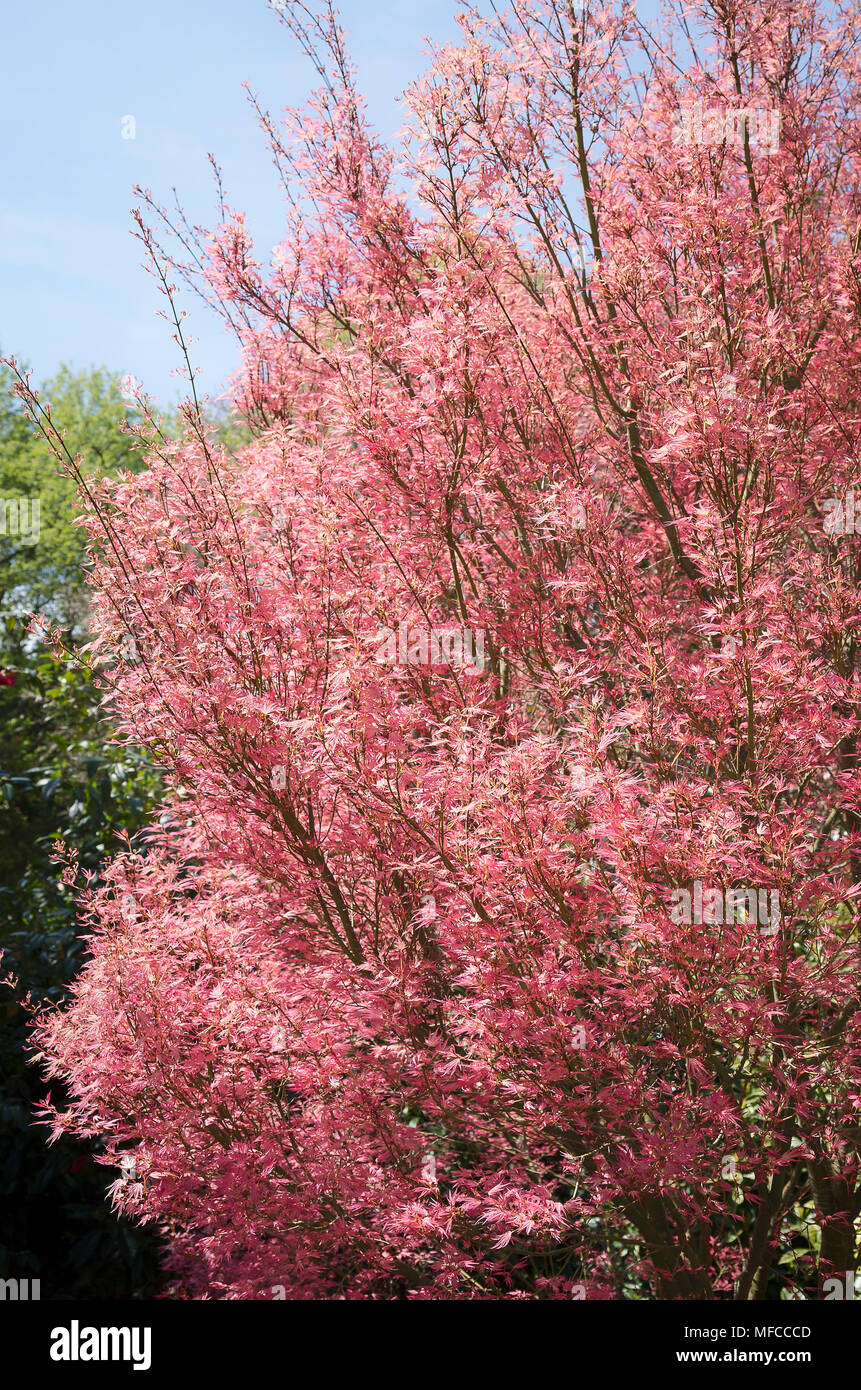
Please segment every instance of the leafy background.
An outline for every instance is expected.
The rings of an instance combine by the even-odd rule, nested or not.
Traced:
[[[0,685],[0,948],[4,952],[2,973],[17,978],[0,992],[0,1277],[40,1278],[42,1298],[127,1298],[152,1296],[160,1287],[159,1233],[116,1217],[104,1193],[117,1174],[97,1162],[99,1147],[62,1139],[50,1146],[32,1111],[47,1089],[28,1055],[28,1016],[23,1000],[60,1002],[87,949],[79,933],[74,897],[53,857],[59,840],[79,855],[81,869],[94,871],[116,845],[118,834],[136,835],[159,803],[159,773],[138,750],[116,746],[89,674],[72,660],[59,660],[27,630],[30,612],[45,612],[59,627],[72,650],[86,640],[88,603],[83,535],[75,523],[75,488],[34,433],[5,376],[0,376],[0,499],[41,498],[41,529],[37,545],[26,545],[13,535],[0,534],[0,669],[12,683]],[[139,460],[118,422],[133,417],[112,377],[103,370],[76,373],[66,367],[42,389],[72,454],[82,453],[84,471],[138,468]]]

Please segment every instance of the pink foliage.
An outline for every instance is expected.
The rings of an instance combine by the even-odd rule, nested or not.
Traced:
[[[308,111],[265,123],[292,205],[285,237],[267,270],[238,214],[206,236],[204,289],[240,333],[245,359],[235,396],[254,440],[228,455],[190,404],[181,441],[148,434],[148,468],[90,496],[99,649],[125,735],[154,750],[169,774],[168,809],[144,850],[118,855],[85,902],[92,952],[68,1007],[40,1020],[38,1049],[73,1097],[54,1127],[105,1137],[109,1162],[135,1157],[112,1191],[118,1207],[167,1230],[177,1291],[201,1298],[384,1298],[765,1297],[769,1280],[814,1292],[831,1272],[853,1268],[860,1201],[857,893],[861,863],[857,655],[859,547],[852,525],[825,527],[824,508],[858,484],[861,279],[859,12],[853,0],[836,16],[808,0],[686,4],[696,57],[677,26],[659,39],[640,27],[631,8],[521,0],[492,22],[466,13],[461,47],[444,47],[408,96],[411,127],[392,151],[369,132],[334,22],[291,19],[327,84]],[[682,113],[779,112],[777,149],[743,118],[737,140]],[[480,635],[484,660],[447,660],[431,633]],[[789,1223],[800,1211],[818,1238],[801,1254]],[[731,889],[752,890],[753,910],[728,911]]]

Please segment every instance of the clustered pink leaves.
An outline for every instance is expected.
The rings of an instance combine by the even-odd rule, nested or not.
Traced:
[[[855,1268],[859,1135],[857,541],[824,534],[821,505],[858,481],[859,268],[857,10],[746,1],[684,7],[705,57],[677,56],[622,11],[518,0],[508,16],[465,15],[463,46],[444,49],[408,96],[412,125],[396,158],[369,133],[333,19],[292,18],[326,83],[310,112],[264,123],[293,205],[286,237],[267,273],[238,215],[206,238],[206,289],[241,335],[245,365],[236,396],[256,438],[233,457],[217,447],[192,407],[181,442],[151,438],[146,472],[95,493],[89,507],[100,640],[126,735],[158,751],[170,776],[169,810],[145,853],[119,855],[89,899],[92,956],[66,1009],[41,1021],[39,1049],[74,1098],[55,1126],[104,1136],[113,1162],[132,1150],[136,1164],[112,1189],[118,1206],[168,1231],[178,1290],[209,1297],[504,1297],[765,1297],[770,1279],[814,1291],[830,1272]],[[682,102],[779,107],[780,148],[674,139]],[[399,626],[484,633],[485,669],[380,662],[379,633]],[[780,922],[676,920],[674,894],[697,883],[779,893]],[[789,1268],[779,1263],[801,1209],[819,1237]]]

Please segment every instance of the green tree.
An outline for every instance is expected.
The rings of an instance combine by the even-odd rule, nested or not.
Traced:
[[[63,626],[78,627],[86,620],[87,596],[83,573],[84,548],[81,530],[76,524],[76,484],[62,472],[44,440],[35,432],[12,389],[12,375],[0,366],[0,608],[44,611]],[[64,433],[66,446],[72,455],[81,454],[83,474],[96,471],[112,473],[137,466],[137,455],[119,425],[124,420],[133,423],[137,415],[124,401],[115,378],[102,368],[76,373],[66,365],[42,388],[42,400],[51,406],[53,418]],[[31,524],[33,504],[38,504],[36,526]],[[22,524],[22,502],[26,502],[26,524]]]
[[[62,1141],[50,1148],[32,1113],[46,1090],[28,1055],[28,1018],[24,999],[59,1001],[80,966],[85,946],[79,934],[73,890],[65,883],[54,855],[60,840],[78,856],[81,869],[94,873],[121,834],[135,836],[160,795],[157,772],[138,751],[114,745],[90,676],[74,656],[60,660],[28,630],[28,612],[43,611],[59,625],[72,648],[86,637],[88,602],[83,532],[75,525],[76,490],[23,415],[7,375],[0,377],[0,502],[4,503],[0,533],[0,669],[9,683],[0,685],[0,942],[4,966],[18,981],[0,996],[0,1277],[40,1277],[43,1296],[135,1297],[152,1291],[158,1278],[158,1244],[153,1235],[117,1219],[104,1197],[113,1174],[97,1163],[98,1146]],[[76,374],[64,367],[42,392],[72,454],[81,454],[83,474],[137,468],[138,457],[118,422],[132,417],[110,375],[100,370]],[[32,526],[32,501],[38,500],[38,526]],[[29,503],[22,526],[21,500]]]

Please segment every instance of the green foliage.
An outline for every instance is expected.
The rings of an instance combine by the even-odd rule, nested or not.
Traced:
[[[85,637],[88,600],[85,586],[83,533],[74,524],[75,486],[59,472],[46,446],[36,438],[2,379],[0,389],[0,497],[41,497],[41,527],[37,545],[21,545],[19,536],[0,535],[0,671],[14,673],[14,685],[0,685],[0,944],[3,954],[2,974],[13,973],[18,983],[0,990],[0,1277],[41,1277],[43,1297],[145,1297],[159,1286],[158,1237],[115,1217],[104,1195],[116,1173],[96,1163],[99,1147],[63,1140],[48,1148],[46,1129],[34,1123],[34,1109],[47,1089],[28,1055],[28,1015],[23,1000],[59,1002],[80,968],[86,945],[79,933],[74,895],[54,857],[59,840],[78,855],[81,868],[93,872],[116,845],[118,835],[136,836],[160,796],[158,773],[137,750],[114,745],[89,674],[73,659],[58,659],[27,630],[26,611],[47,611],[72,637]],[[82,453],[84,471],[136,467],[138,459],[116,423],[129,414],[107,372],[75,375],[64,369],[43,393],[72,453]]]
[[[48,1149],[45,1130],[33,1124],[33,1108],[46,1089],[27,1055],[27,1014],[21,1003],[27,991],[36,999],[58,1002],[80,967],[85,945],[78,932],[74,897],[52,858],[58,839],[80,854],[81,868],[95,870],[120,833],[136,834],[158,797],[158,775],[137,750],[110,747],[98,715],[97,696],[85,671],[42,650],[14,687],[0,687],[0,726],[4,733],[0,774],[0,937],[5,965],[21,983],[0,1002],[0,1050],[3,1059],[0,1102],[0,1276],[42,1277],[43,1296],[134,1297],[153,1289],[159,1271],[155,1238],[115,1219],[103,1195],[114,1174],[92,1161],[97,1148],[63,1141]]]
[[[39,500],[38,539],[34,542],[4,524],[4,515],[0,512],[0,606],[47,612],[63,625],[78,625],[86,619],[86,594],[82,581],[84,537],[76,523],[76,483],[62,472],[44,440],[37,434],[12,390],[11,372],[0,366],[0,501]],[[103,369],[78,374],[64,366],[40,392],[43,403],[50,403],[53,418],[65,437],[65,445],[73,457],[80,454],[84,475],[96,470],[110,473],[139,466],[139,457],[118,427],[121,420],[133,421],[136,413],[125,405],[115,379]]]

